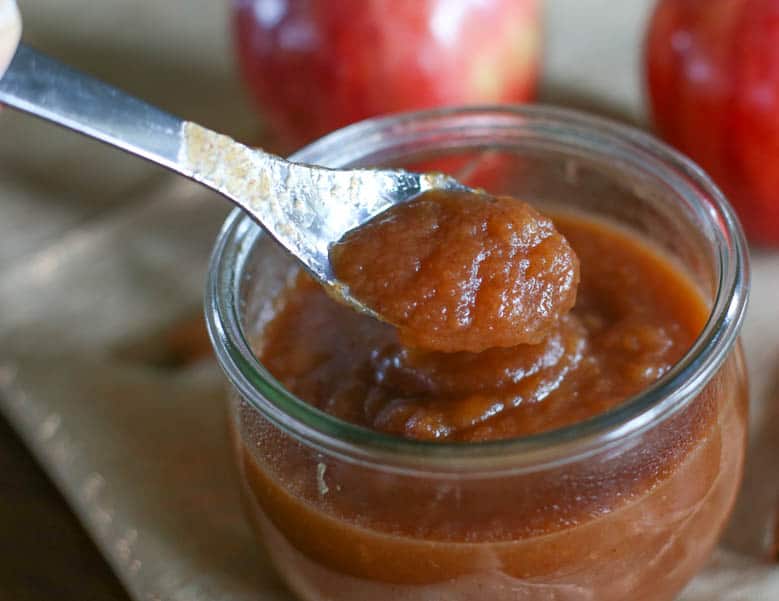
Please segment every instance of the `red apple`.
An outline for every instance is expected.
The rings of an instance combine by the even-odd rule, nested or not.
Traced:
[[[355,121],[380,114],[435,106],[528,101],[534,96],[538,71],[540,34],[538,0],[233,0],[233,22],[240,67],[268,125],[287,149],[309,142],[325,133]]]
[[[645,49],[646,73],[653,120],[660,135],[700,164],[720,186],[737,210],[747,233],[753,241],[763,244],[779,245],[779,0],[660,0],[650,23]]]

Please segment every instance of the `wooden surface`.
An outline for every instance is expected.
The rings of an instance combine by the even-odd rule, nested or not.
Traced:
[[[0,599],[23,601],[59,600],[128,601],[126,593],[57,491],[5,421],[0,417],[0,534]]]

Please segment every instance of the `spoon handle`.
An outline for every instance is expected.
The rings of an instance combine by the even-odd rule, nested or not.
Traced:
[[[368,312],[336,279],[329,261],[328,247],[345,233],[393,204],[404,201],[430,188],[463,187],[443,174],[415,174],[400,170],[334,170],[291,162],[273,154],[245,146],[226,136],[173,116],[98,80],[60,63],[23,44],[18,49],[8,69],[0,79],[0,102],[66,127],[152,161],[194,180],[218,192],[246,211],[277,241],[288,250],[332,293],[361,310]]]
[[[66,66],[22,43],[0,82],[0,102],[74,130],[126,150],[189,176],[179,161],[183,121],[92,77]]]
[[[302,261],[304,265],[322,281],[332,280],[327,252],[328,243],[338,238],[342,229],[360,223],[350,212],[332,210],[334,194],[353,189],[364,192],[365,186],[355,186],[353,171],[332,172],[288,162],[277,156],[242,145],[227,137],[178,118],[51,58],[22,43],[0,81],[0,103],[40,117],[145,158],[199,182],[219,192],[251,214],[275,238]],[[375,187],[368,189],[368,198],[385,198]],[[394,179],[390,178],[386,187],[394,189]]]

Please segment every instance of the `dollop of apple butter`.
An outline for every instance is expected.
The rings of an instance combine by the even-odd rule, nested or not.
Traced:
[[[512,197],[496,197],[480,192],[435,190],[423,194],[407,203],[392,207],[360,227],[349,232],[330,249],[330,259],[337,277],[348,286],[354,296],[398,329],[403,345],[447,352],[464,351],[477,352],[490,348],[540,343],[554,329],[559,321],[574,305],[579,277],[579,262],[572,248],[550,220],[526,203]]]

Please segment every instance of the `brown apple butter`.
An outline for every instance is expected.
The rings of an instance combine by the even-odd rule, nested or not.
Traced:
[[[556,231],[552,222],[527,204],[511,197],[497,197],[477,192],[433,190],[404,204],[396,205],[347,235],[330,249],[330,258],[336,275],[357,298],[399,329],[400,338],[404,345],[442,351],[481,351],[489,348],[541,342],[575,303],[580,264],[565,238]]]

